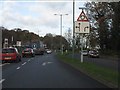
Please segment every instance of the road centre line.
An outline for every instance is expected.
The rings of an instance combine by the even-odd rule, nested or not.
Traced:
[[[46,62],[45,62],[41,65],[45,66],[46,64]]]
[[[24,65],[28,62],[25,62],[21,65]]]
[[[0,82],[1,84],[4,80],[5,82],[5,79],[1,79],[3,80],[0,80]]]
[[[54,62],[52,62],[47,62],[47,64],[50,64]]]
[[[25,62],[21,65],[24,65],[28,62]],[[20,69],[22,67],[18,67],[15,69]]]
[[[20,69],[20,67],[15,68],[18,69]]]
[[[28,61],[29,62],[31,59],[28,60]]]

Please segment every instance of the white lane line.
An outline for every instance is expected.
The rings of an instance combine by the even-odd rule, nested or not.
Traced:
[[[41,65],[45,66],[47,64],[45,62]]]
[[[21,65],[25,65],[27,63],[25,62]]]
[[[50,64],[54,62],[52,62],[47,62],[47,64]]]
[[[0,66],[4,66],[8,64],[11,64],[9,63],[3,63],[5,64],[0,64]]]
[[[18,69],[20,69],[20,67],[15,68]]]
[[[28,61],[29,62],[31,59],[28,60]]]
[[[5,82],[5,79],[1,79],[3,80],[0,80],[0,82],[1,84],[4,80]]]

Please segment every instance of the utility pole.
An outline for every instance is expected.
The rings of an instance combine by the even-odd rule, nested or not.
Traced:
[[[74,53],[75,49],[74,45],[75,47],[74,43],[75,45],[75,0],[73,0],[73,43],[72,48],[73,46],[72,51],[72,58],[74,58]]]

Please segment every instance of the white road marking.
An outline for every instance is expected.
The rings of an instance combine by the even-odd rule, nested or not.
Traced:
[[[54,62],[52,62],[47,62],[47,64],[50,64]]]
[[[1,84],[4,80],[5,82],[5,79],[1,79],[3,80],[0,80],[0,82]]]
[[[47,64],[50,64],[54,62],[45,62],[41,64],[44,66]]]
[[[0,64],[0,66],[4,66],[8,64],[11,64],[9,63],[3,63],[5,64]]]
[[[28,60],[28,61],[29,62],[31,59]]]
[[[25,62],[21,65],[25,65],[27,63]]]
[[[46,62],[45,62],[41,65],[45,66],[46,64]]]
[[[18,69],[20,69],[20,67],[15,68]]]

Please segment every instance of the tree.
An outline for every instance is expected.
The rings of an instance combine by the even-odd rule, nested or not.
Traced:
[[[43,39],[43,41],[47,46],[47,48],[52,49],[53,47],[53,38],[52,34],[46,34]]]
[[[112,17],[112,22],[111,35],[111,41],[110,39],[111,44],[111,48],[116,51],[118,51],[119,50],[120,52],[120,45],[119,47],[120,43],[120,11],[119,13],[120,9],[120,2],[114,2],[110,3],[110,4],[113,10],[114,14]]]
[[[19,28],[16,28],[9,30],[4,27],[1,27],[0,30],[2,30],[2,46],[4,42],[5,37],[6,38],[8,39],[8,44],[11,45],[16,45],[16,41],[20,40],[21,42],[22,40],[22,45],[26,45],[28,43],[40,40],[42,40],[42,37],[40,37],[32,32],[29,32],[29,30],[23,30]],[[13,36],[13,40],[12,42],[12,38]]]
[[[66,32],[64,36],[66,39],[68,43],[68,49],[70,49],[72,44],[72,33],[70,27],[67,32]]]
[[[86,6],[89,10],[88,15],[90,19],[91,20],[95,22],[96,20],[96,23],[94,23],[94,26],[96,26],[98,34],[98,37],[96,37],[100,45],[102,51],[105,50],[117,50],[120,43],[118,45],[118,43],[120,39],[119,40],[120,30],[120,18],[119,20],[120,16],[119,18],[120,14],[119,12],[120,8],[120,2],[109,2],[111,3],[106,2],[102,2],[94,3],[96,2],[92,2],[90,3],[86,3]]]

